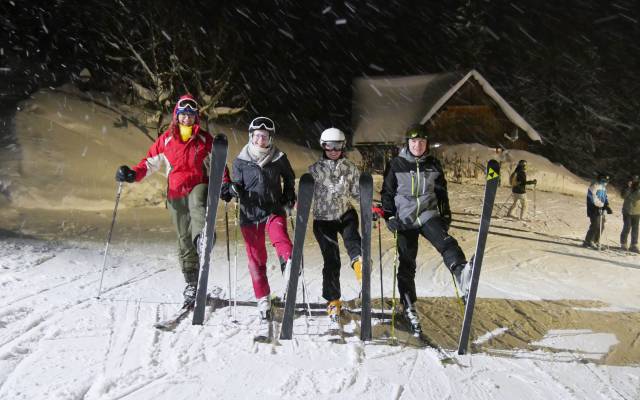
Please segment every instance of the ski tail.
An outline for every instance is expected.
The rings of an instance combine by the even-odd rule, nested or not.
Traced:
[[[371,317],[371,251],[372,215],[373,182],[371,174],[365,172],[360,175],[359,181],[360,193],[361,231],[362,272],[362,292],[361,325],[360,340],[369,342],[372,338]]]
[[[226,136],[222,134],[218,134],[214,139],[212,150],[207,200],[207,206],[205,214],[205,225],[200,239],[203,244],[202,249],[200,249],[200,267],[192,325],[203,325],[207,294],[207,287],[209,272],[210,257],[214,242],[216,216],[227,157],[228,143]]]
[[[314,187],[314,180],[311,174],[305,173],[300,177],[298,192],[296,220],[290,272],[288,280],[284,312],[280,335],[280,339],[285,340],[290,340],[292,336],[293,323],[296,299],[298,280],[301,266],[305,236],[313,197]]]
[[[465,309],[464,318],[459,341],[458,354],[462,355],[466,353],[467,349],[476,297],[486,242],[490,224],[492,211],[500,177],[500,164],[494,159],[488,161],[486,172],[486,182],[481,219],[473,262],[471,284]]]

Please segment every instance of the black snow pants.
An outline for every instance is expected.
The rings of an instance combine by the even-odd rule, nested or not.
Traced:
[[[427,239],[436,249],[441,255],[445,265],[450,270],[457,265],[466,263],[465,255],[455,239],[449,235],[446,229],[446,225],[441,217],[435,216],[430,219],[418,229],[399,231],[397,233],[397,246],[399,258],[399,267],[397,275],[399,295],[402,303],[405,308],[417,300],[415,283],[416,265],[416,259],[418,251],[418,236],[421,235]]]
[[[320,248],[324,263],[323,270],[323,298],[328,301],[337,300],[341,298],[340,283],[340,256],[338,244],[338,233],[341,233],[348,254],[351,260],[361,255],[361,237],[358,231],[359,221],[358,214],[354,209],[350,209],[341,216],[340,219],[327,221],[319,220],[314,220],[313,227],[313,231]]]

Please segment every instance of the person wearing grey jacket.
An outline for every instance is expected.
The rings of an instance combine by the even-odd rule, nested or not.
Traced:
[[[406,133],[406,143],[398,155],[390,161],[384,174],[384,179],[381,193],[383,213],[389,230],[396,235],[399,260],[399,267],[397,276],[399,292],[405,315],[415,334],[420,333],[421,329],[415,305],[417,298],[415,286],[416,260],[418,249],[418,236],[422,234],[441,254],[445,265],[454,276],[457,286],[461,289],[463,301],[467,299],[471,267],[458,243],[448,232],[451,219],[447,189],[447,184],[441,164],[437,159],[429,154],[427,132],[425,126],[417,125],[408,129]]]
[[[632,252],[639,253],[638,242],[640,219],[640,177],[636,174],[628,183],[626,188],[623,192],[623,197],[624,199],[622,212],[623,218],[623,228],[620,237],[621,248]],[[627,240],[630,232],[631,234],[631,246],[627,247]]]
[[[327,311],[331,325],[330,329],[336,329],[340,321],[341,306],[340,273],[341,264],[338,243],[338,234],[341,235],[357,279],[361,281],[362,274],[361,251],[361,238],[358,230],[359,220],[358,215],[351,202],[359,200],[359,182],[360,172],[354,163],[345,158],[346,137],[340,129],[330,128],[322,132],[320,142],[323,152],[322,158],[309,167],[309,171],[314,178],[315,182],[313,206],[313,231],[320,248],[323,259],[323,284],[322,295],[327,301]]]

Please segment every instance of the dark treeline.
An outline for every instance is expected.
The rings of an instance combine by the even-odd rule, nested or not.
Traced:
[[[5,0],[0,4],[1,92],[3,97],[23,97],[37,88],[73,80],[84,67],[92,71],[92,89],[112,91],[123,99],[144,98],[149,107],[166,108],[177,93],[188,90],[202,97],[210,108],[219,106],[245,107],[247,113],[232,116],[247,121],[255,112],[275,116],[285,132],[302,141],[315,142],[320,131],[329,124],[351,129],[351,81],[358,76],[421,74],[475,68],[545,137],[545,155],[587,178],[597,171],[608,171],[620,182],[630,173],[640,171],[640,126],[637,72],[640,68],[640,1],[624,0],[610,2],[577,0],[559,2],[519,1],[326,1],[322,2],[278,1],[99,1],[34,0],[27,2]]]

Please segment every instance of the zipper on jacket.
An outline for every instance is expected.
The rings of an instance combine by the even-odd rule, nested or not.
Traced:
[[[416,219],[419,224],[420,222],[419,217],[420,203],[419,196],[419,192],[420,184],[419,186],[420,180],[419,162],[416,159],[416,179],[417,183],[416,192],[415,197],[416,195],[416,204],[417,202],[416,211]]]

